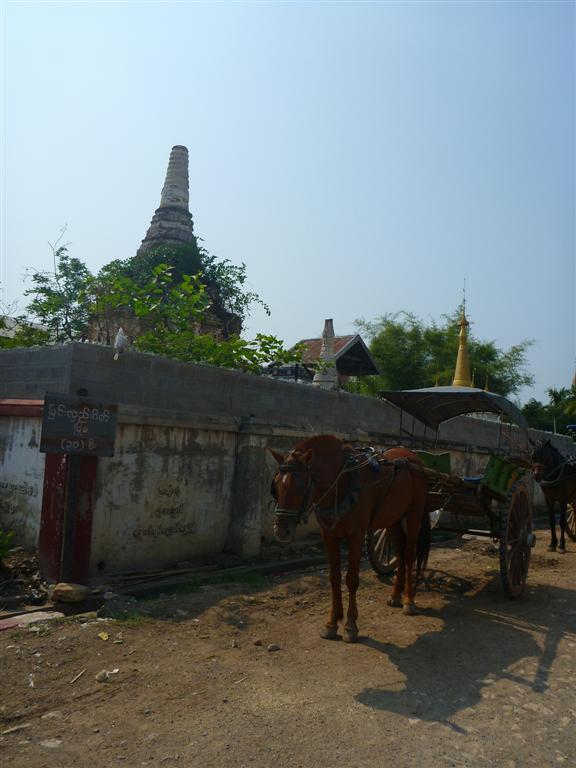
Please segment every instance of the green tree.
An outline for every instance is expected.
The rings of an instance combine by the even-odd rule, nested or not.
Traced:
[[[139,284],[124,275],[117,275],[109,285],[106,294],[107,310],[126,311],[139,320],[141,331],[134,340],[135,347],[140,351],[158,354],[188,362],[198,362],[222,367],[237,368],[259,374],[263,366],[270,362],[287,362],[297,357],[293,352],[285,350],[281,341],[270,335],[258,334],[254,340],[245,340],[234,334],[223,340],[207,333],[201,334],[197,330],[211,304],[208,292],[200,277],[183,275],[181,280],[175,284],[172,266],[161,264],[154,267],[152,276],[147,283]]]
[[[225,311],[234,315],[239,318],[241,323],[246,319],[253,304],[259,304],[265,311],[270,316],[270,309],[257,293],[245,289],[247,278],[245,264],[235,265],[228,260],[219,260],[201,246],[200,250],[201,262],[201,274],[208,291],[216,304],[222,307]]]
[[[27,307],[28,311],[45,330],[50,341],[54,343],[71,341],[85,338],[89,324],[92,303],[93,279],[88,269],[80,260],[69,255],[67,246],[63,245],[58,247],[52,246],[54,265],[54,272],[42,271],[33,273],[32,278],[33,287],[25,291],[25,295],[33,297]]]
[[[133,280],[135,284],[142,286],[147,283],[155,268],[161,265],[168,265],[171,269],[175,284],[181,282],[185,275],[198,275],[211,301],[210,311],[220,322],[224,336],[236,335],[240,333],[253,305],[259,304],[270,315],[269,308],[256,292],[246,289],[247,277],[245,264],[235,265],[229,259],[219,260],[195,240],[188,244],[180,246],[171,244],[158,245],[143,253],[125,260],[116,260],[105,266],[99,276],[104,283],[111,277],[125,276]]]
[[[557,389],[551,388],[547,390],[548,403],[544,404],[539,400],[532,398],[523,406],[522,410],[530,426],[534,428],[552,432],[567,433],[567,425],[574,422],[576,415],[576,385],[569,388],[563,388]]]
[[[13,334],[11,336],[7,336],[0,333],[0,348],[7,348],[28,347],[38,345],[42,346],[50,343],[50,336],[48,332],[40,328],[29,322],[27,317],[23,315],[14,318],[16,326],[8,325],[7,314],[3,314],[0,318],[0,331],[12,330]]]
[[[356,320],[356,327],[369,339],[369,347],[381,372],[380,376],[368,377],[351,382],[350,388],[354,391],[366,394],[373,394],[382,389],[409,389],[451,384],[458,350],[460,309],[452,315],[443,317],[440,323],[433,321],[427,324],[411,312],[389,313],[371,322]],[[489,390],[505,395],[517,393],[521,387],[533,383],[533,378],[526,370],[526,352],[532,342],[523,341],[505,351],[499,350],[494,341],[481,341],[468,331],[468,349],[471,367],[476,385],[484,387],[487,381]]]
[[[65,226],[54,244],[49,243],[52,253],[54,271],[36,271],[31,274],[32,287],[25,291],[26,296],[32,297],[27,307],[27,313],[10,319],[11,336],[0,335],[0,347],[25,347],[55,343],[62,343],[84,338],[89,325],[92,302],[92,276],[83,262],[69,255],[67,245],[58,245],[67,230]],[[12,308],[5,308],[0,315],[0,330],[7,330]]]
[[[254,301],[264,304],[255,293],[243,290],[246,279],[245,266],[236,267],[228,261],[218,262],[205,251],[159,247],[141,257],[108,263],[95,277],[80,260],[70,257],[66,246],[52,246],[54,262],[54,272],[36,272],[32,274],[32,286],[25,294],[33,297],[28,307],[29,317],[18,317],[18,329],[14,338],[0,339],[1,346],[30,346],[34,344],[62,343],[86,339],[91,328],[98,328],[102,339],[111,344],[123,315],[136,321],[132,343],[139,350],[187,361],[240,369],[259,374],[265,364],[272,362],[283,363],[299,359],[299,351],[286,351],[281,340],[271,335],[259,334],[252,340],[243,339],[228,328],[222,340],[209,333],[200,333],[199,328],[207,324],[207,316],[236,313],[238,330]],[[202,268],[192,276],[182,271],[199,263]],[[167,256],[175,265],[158,260]],[[214,296],[218,298],[216,310]]]
[[[197,242],[194,240],[185,245],[167,244],[159,244],[142,253],[124,260],[117,260],[111,264],[124,274],[139,284],[145,284],[153,273],[154,268],[162,264],[168,264],[172,269],[174,281],[179,282],[185,274],[194,275],[202,271],[202,257]]]

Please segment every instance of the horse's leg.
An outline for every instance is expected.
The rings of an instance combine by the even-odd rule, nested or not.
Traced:
[[[547,508],[548,508],[550,531],[551,529],[551,541],[547,551],[555,552],[557,547],[558,542],[556,534],[555,525],[555,520],[554,501],[552,500],[546,499]]]
[[[358,630],[357,623],[358,613],[356,597],[359,584],[359,571],[365,535],[365,531],[358,529],[348,541],[349,550],[348,557],[348,568],[346,576],[346,580],[349,596],[348,608],[346,622],[344,630],[343,638],[345,642],[353,643],[357,641],[358,637]]]
[[[396,607],[402,607],[402,596],[405,586],[405,555],[406,539],[401,522],[397,522],[388,529],[388,533],[391,537],[394,543],[396,549],[398,560],[398,566],[395,573],[392,591],[390,596],[387,602],[389,606]]]
[[[402,597],[403,607],[403,614],[412,615],[416,613],[415,600],[415,590],[414,565],[416,558],[416,553],[418,537],[420,528],[420,516],[415,514],[413,510],[409,510],[406,516],[407,528],[405,554],[405,589]]]
[[[561,554],[566,552],[565,538],[566,524],[566,516],[567,504],[564,500],[564,502],[559,502],[560,510],[560,540],[558,550]]]
[[[338,621],[342,621],[344,613],[343,610],[341,580],[341,566],[340,539],[324,531],[322,533],[329,561],[329,566],[331,590],[331,608],[328,622],[325,627],[321,632],[321,636],[326,639],[333,639],[337,638]]]

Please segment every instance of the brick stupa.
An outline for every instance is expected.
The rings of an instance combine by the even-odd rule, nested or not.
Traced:
[[[188,150],[185,146],[177,145],[172,148],[159,206],[155,212],[145,237],[138,250],[137,255],[141,255],[153,247],[160,245],[172,244],[181,246],[194,243],[193,220],[189,208]]]

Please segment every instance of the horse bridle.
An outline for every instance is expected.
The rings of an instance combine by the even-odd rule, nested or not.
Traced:
[[[533,474],[537,474],[538,469],[542,469],[543,479],[537,482],[541,485],[553,485],[559,482],[563,475],[567,465],[571,463],[569,457],[568,459],[564,458],[554,446],[550,445],[551,450],[557,463],[555,465],[551,470],[547,471],[549,465],[543,461],[533,461],[532,466]],[[546,446],[541,447],[545,448]]]
[[[296,524],[307,521],[313,508],[310,501],[314,489],[315,483],[310,467],[307,464],[302,463],[298,464],[279,464],[278,471],[281,476],[290,474],[294,474],[300,491],[303,493],[303,500],[298,510],[290,510],[281,508],[276,505],[274,512],[278,522],[292,522]],[[305,471],[306,477],[305,484],[300,482],[302,479],[300,474]],[[277,500],[277,495],[275,489],[273,480],[272,484],[273,490],[273,494]]]

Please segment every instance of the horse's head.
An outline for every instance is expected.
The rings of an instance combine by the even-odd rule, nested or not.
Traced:
[[[279,465],[271,484],[271,493],[276,501],[274,531],[277,540],[283,543],[287,543],[293,540],[297,525],[305,519],[309,510],[314,484],[310,464],[313,454],[312,450],[301,452],[293,450],[284,457],[279,452],[269,449],[271,454]]]
[[[549,440],[541,440],[535,447],[531,457],[533,477],[538,482],[542,482],[551,474],[562,461],[562,457],[559,451],[552,444]]]

